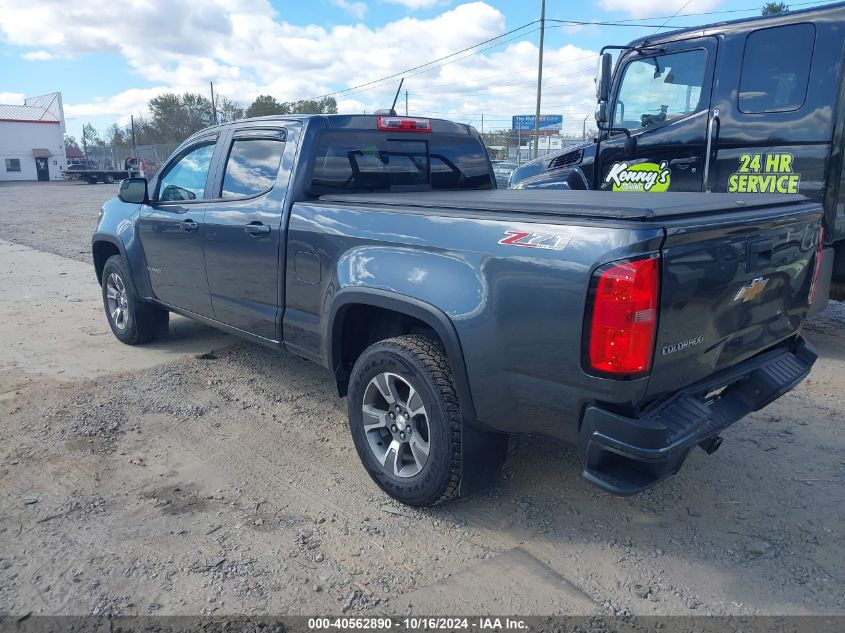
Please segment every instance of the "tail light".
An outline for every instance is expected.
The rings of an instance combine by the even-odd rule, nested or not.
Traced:
[[[817,252],[815,258],[815,265],[809,295],[809,302],[811,306],[814,303],[819,280],[820,280],[824,246],[824,229],[821,225],[819,228]]]
[[[377,126],[380,131],[392,131],[415,132],[432,133],[431,123],[429,119],[401,117],[395,117],[379,116],[377,120]]]
[[[591,304],[588,309],[589,335],[587,361],[590,369],[598,373],[612,374],[618,377],[647,373],[651,368],[657,321],[659,289],[659,258],[655,255],[648,258],[612,263],[597,270],[592,283]]]

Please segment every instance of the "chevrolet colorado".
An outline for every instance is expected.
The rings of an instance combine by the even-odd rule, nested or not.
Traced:
[[[92,239],[93,259],[109,325],[120,342],[138,345],[165,330],[172,311],[256,342],[314,360],[334,372],[339,396],[346,396],[352,440],[367,472],[386,493],[407,504],[428,505],[477,489],[494,479],[504,458],[509,434],[534,434],[578,445],[587,480],[620,496],[640,492],[676,472],[696,445],[714,452],[724,428],[782,395],[806,377],[817,355],[799,334],[818,282],[821,205],[798,196],[671,193],[619,193],[498,190],[486,152],[475,129],[446,121],[392,116],[336,115],[250,119],[207,129],[186,140],[151,181],[136,177],[122,181],[118,198],[105,203]]]

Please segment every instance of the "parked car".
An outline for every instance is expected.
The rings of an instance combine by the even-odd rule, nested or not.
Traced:
[[[588,481],[621,496],[645,490],[677,471],[695,446],[714,452],[724,428],[782,395],[806,376],[817,356],[800,332],[818,281],[821,205],[796,196],[762,196],[577,192],[495,190],[493,172],[478,133],[468,126],[440,120],[390,116],[336,115],[249,119],[207,129],[187,139],[151,181],[135,177],[121,182],[119,198],[104,204],[92,241],[93,261],[111,331],[124,344],[140,344],[165,331],[170,311],[267,346],[309,358],[333,372],[339,396],[346,396],[351,437],[366,471],[387,494],[410,505],[430,505],[476,489],[494,480],[505,457],[508,434],[533,434],[577,445]]]
[[[763,194],[799,193],[824,205],[825,242],[820,287],[813,313],[823,310],[828,298],[845,300],[845,101],[845,2],[775,15],[742,19],[645,36],[625,46],[609,46],[602,49],[597,80],[597,120],[600,130],[597,140],[548,155],[519,167],[512,175],[511,185],[519,188],[598,189],[613,191],[694,191]],[[613,70],[610,50],[619,50],[619,58]]]
[[[499,162],[494,165],[494,173],[498,188],[508,188],[510,174],[518,167],[519,164],[507,162]]]

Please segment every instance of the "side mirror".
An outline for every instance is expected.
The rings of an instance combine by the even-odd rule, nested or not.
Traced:
[[[603,53],[598,56],[595,82],[596,84],[596,97],[599,102],[608,101],[609,97],[612,68],[612,55],[609,53]]]
[[[603,124],[608,122],[608,109],[606,101],[601,101],[597,103],[595,110],[595,120],[599,127]]]
[[[121,181],[118,192],[118,197],[121,201],[132,204],[143,204],[148,202],[148,183],[146,178],[128,178]]]

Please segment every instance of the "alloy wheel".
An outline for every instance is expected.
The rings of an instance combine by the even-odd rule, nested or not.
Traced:
[[[127,291],[126,287],[120,276],[113,272],[109,274],[106,283],[106,297],[109,313],[112,321],[119,330],[125,330],[128,324],[129,315],[128,311],[129,309]]]
[[[394,373],[384,372],[372,377],[365,390],[362,405],[364,428],[369,447],[386,472],[401,478],[410,478],[420,473],[428,461],[430,452],[430,435],[429,418],[419,393],[407,379]]]

